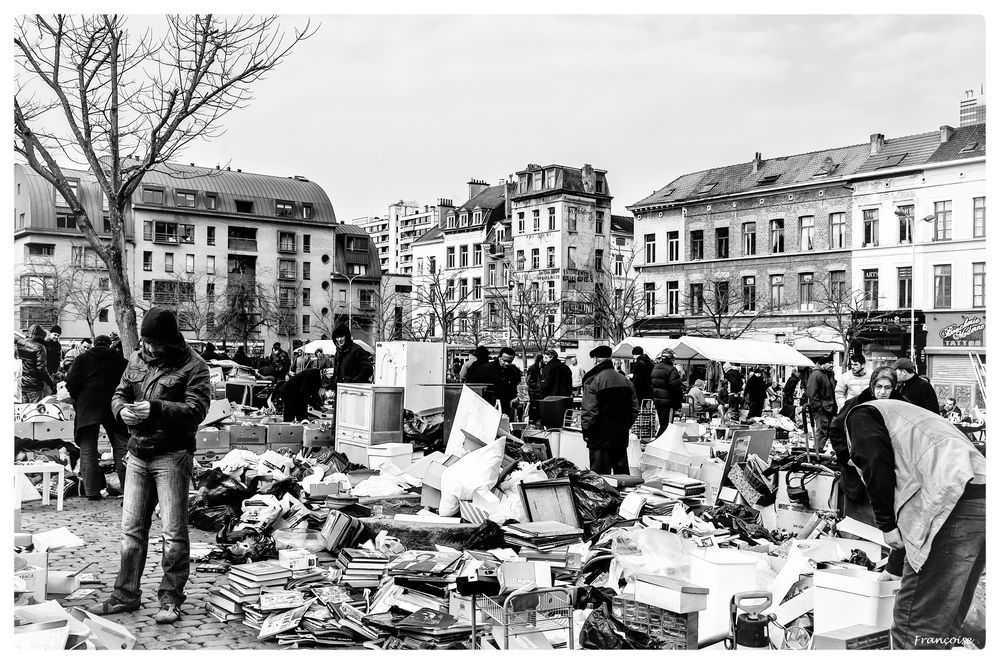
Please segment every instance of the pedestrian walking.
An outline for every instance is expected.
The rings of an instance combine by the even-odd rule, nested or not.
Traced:
[[[611,360],[612,350],[610,346],[602,345],[593,349],[589,355],[598,363],[584,376],[581,422],[581,432],[588,448],[591,470],[599,474],[629,474],[629,469],[627,452],[629,439],[629,432],[639,413],[639,405],[632,383],[615,370]]]
[[[659,420],[659,429],[655,437],[662,435],[673,420],[674,412],[681,407],[684,392],[683,385],[680,375],[674,364],[675,355],[673,349],[665,349],[658,355],[657,363],[653,368],[651,375],[652,396]]]
[[[121,564],[111,597],[91,609],[99,616],[139,609],[141,602],[141,585],[148,548],[151,519],[155,506],[159,503],[162,526],[162,577],[158,592],[160,609],[153,617],[158,624],[172,623],[180,619],[190,567],[188,524],[188,493],[191,483],[195,434],[209,407],[212,388],[207,364],[185,341],[180,333],[175,313],[160,307],[152,307],[142,318],[140,348],[133,352],[112,400],[112,411],[130,430],[122,523]]]
[[[129,437],[127,427],[115,417],[111,407],[112,398],[128,363],[124,358],[110,348],[111,338],[100,334],[95,340],[94,346],[77,357],[69,369],[66,379],[66,388],[75,403],[74,433],[75,441],[80,450],[80,471],[85,495],[92,501],[101,500],[101,492],[106,486],[106,480],[99,466],[98,444],[99,430],[102,425],[111,445],[115,471],[118,475],[120,492],[124,493],[126,474],[125,460]]]
[[[29,338],[25,340],[15,338],[15,345],[17,356],[21,363],[20,389],[22,403],[36,403],[40,401],[48,394],[54,394],[56,390],[55,380],[48,370],[47,351],[45,345],[46,332],[40,325],[34,324],[29,330]]]

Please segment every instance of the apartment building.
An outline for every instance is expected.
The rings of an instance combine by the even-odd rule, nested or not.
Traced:
[[[386,217],[364,217],[356,219],[352,222],[366,231],[371,237],[379,257],[382,272],[398,274],[413,274],[413,256],[412,243],[431,229],[441,225],[444,217],[454,207],[451,199],[440,198],[437,205],[420,205],[415,201],[399,201],[389,205]]]
[[[310,336],[319,320],[333,312],[317,313],[315,303],[331,293],[354,292],[358,308],[364,300],[361,290],[370,290],[381,274],[367,235],[358,228],[338,224],[330,200],[321,187],[301,176],[280,177],[170,163],[160,172],[150,172],[135,193],[127,214],[129,276],[139,309],[155,305],[176,307],[187,335],[221,341],[228,334],[215,326],[215,317],[225,302],[225,292],[236,283],[255,283],[282,314],[254,331],[254,345],[261,349],[274,341]],[[64,201],[50,185],[25,166],[15,166],[15,271],[18,276],[17,316],[22,328],[41,317],[61,323],[66,339],[90,336],[90,329],[61,293],[68,271],[91,270],[99,274],[104,266],[80,235]],[[103,205],[100,189],[86,172],[73,171],[74,185],[91,219],[100,219]],[[93,333],[100,334],[116,329],[108,294]]]

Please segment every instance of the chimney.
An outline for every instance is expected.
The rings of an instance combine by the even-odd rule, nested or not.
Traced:
[[[884,145],[884,135],[879,133],[875,133],[870,136],[870,155],[875,155],[881,150]]]
[[[949,141],[952,137],[954,135],[955,129],[948,125],[944,125],[940,127],[940,143],[945,143]]]
[[[751,163],[752,167],[752,173],[755,174],[759,171],[763,163],[762,156],[760,152],[756,152],[754,157]]]
[[[467,183],[469,187],[469,199],[472,199],[488,187],[487,183],[485,181],[472,179]]]

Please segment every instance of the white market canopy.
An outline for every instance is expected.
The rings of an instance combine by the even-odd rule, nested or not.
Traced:
[[[686,336],[676,339],[649,337],[629,337],[618,344],[613,350],[613,357],[630,357],[633,346],[640,346],[652,359],[665,348],[673,348],[676,360],[707,360],[740,364],[778,365],[791,366],[810,366],[815,363],[793,347],[782,343],[772,343],[742,339],[718,339]]]
[[[333,356],[336,352],[336,346],[334,340],[314,340],[307,343],[301,347],[304,353],[308,354],[312,354],[318,349],[322,349],[324,353]],[[374,356],[374,351],[368,343],[358,339],[353,339],[353,342]]]

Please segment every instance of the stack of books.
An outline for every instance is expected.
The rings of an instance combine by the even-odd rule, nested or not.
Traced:
[[[402,648],[407,649],[443,649],[468,639],[471,632],[471,624],[459,622],[455,617],[447,613],[430,609],[421,609],[395,624],[398,636],[402,641]]]
[[[348,515],[333,508],[329,514],[320,533],[324,540],[324,548],[328,551],[334,552],[344,547],[349,547],[357,544],[366,532],[366,526],[360,519]]]
[[[389,562],[388,556],[381,552],[358,548],[343,548],[335,565],[342,570],[340,582],[353,588],[373,588],[378,586]]]
[[[449,592],[454,589],[464,556],[459,552],[452,553],[426,550],[408,550],[399,555],[390,562],[386,570],[396,586],[412,590],[444,600],[448,598]]]
[[[505,533],[504,539],[507,544],[536,550],[540,552],[550,552],[582,541],[583,529],[554,521],[535,521],[537,522],[511,524],[502,527]]]
[[[231,566],[227,576],[227,583],[216,588],[210,593],[206,608],[215,618],[223,622],[244,618],[247,605],[258,603],[262,588],[282,588],[291,577],[291,571],[269,561],[258,562]]]

